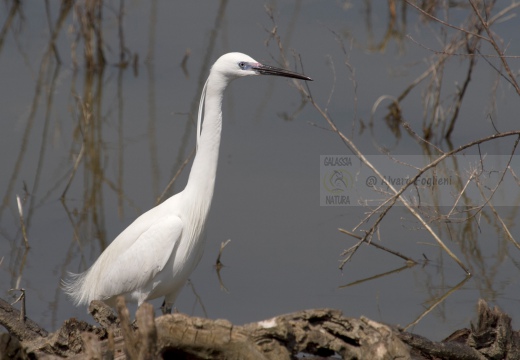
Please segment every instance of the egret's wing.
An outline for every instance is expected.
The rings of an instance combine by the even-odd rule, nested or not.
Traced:
[[[156,221],[146,230],[122,253],[114,257],[110,256],[111,262],[105,265],[106,273],[102,274],[103,280],[99,282],[98,294],[106,298],[125,293],[144,287],[164,268],[176,246],[180,240],[183,228],[182,220],[178,216],[173,215],[160,218]]]

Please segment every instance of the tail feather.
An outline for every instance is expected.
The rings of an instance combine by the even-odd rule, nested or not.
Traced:
[[[71,298],[73,302],[76,306],[85,305],[90,302],[88,291],[84,288],[85,279],[88,272],[85,272],[78,274],[68,272],[67,279],[62,279],[62,286],[66,294]]]

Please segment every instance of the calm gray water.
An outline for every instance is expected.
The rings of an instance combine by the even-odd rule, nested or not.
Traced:
[[[314,79],[310,86],[313,97],[366,155],[378,155],[376,163],[391,170],[396,165],[380,153],[381,146],[394,155],[426,155],[417,140],[402,129],[397,138],[384,120],[389,99],[385,98],[373,115],[373,127],[361,127],[370,123],[374,104],[383,95],[396,97],[433,63],[433,51],[455,31],[421,20],[416,10],[406,9],[405,26],[398,0],[397,25],[390,37],[388,2],[274,1],[270,3],[235,1],[214,2],[126,1],[122,27],[127,54],[137,58],[137,66],[117,67],[120,49],[117,15],[121,3],[107,0],[103,8],[104,51],[108,64],[101,75],[89,76],[83,58],[83,40],[74,45],[79,28],[70,12],[56,38],[58,57],[48,54],[49,42],[59,14],[59,2],[50,2],[48,23],[43,2],[22,3],[23,17],[16,16],[0,47],[0,105],[2,121],[0,136],[0,194],[0,297],[12,300],[9,288],[26,288],[28,315],[52,332],[69,316],[91,321],[84,308],[75,308],[59,287],[67,271],[84,272],[116,235],[143,212],[151,207],[195,146],[193,121],[202,85],[213,62],[224,52],[239,51],[276,66],[281,54],[270,34],[274,26],[264,7],[272,6],[278,31],[292,69],[301,69],[291,50],[301,55],[305,73]],[[473,219],[451,223],[432,221],[431,226],[474,275],[464,283],[465,273],[438,245],[402,205],[390,210],[374,241],[421,261],[419,265],[351,286],[352,282],[404,267],[403,259],[364,245],[340,272],[341,252],[356,243],[338,231],[338,227],[350,230],[370,212],[366,206],[320,206],[320,194],[323,189],[320,155],[353,155],[310,104],[305,104],[290,80],[258,77],[238,80],[229,87],[224,102],[224,125],[218,173],[204,256],[175,305],[180,312],[212,318],[226,318],[238,325],[301,309],[329,307],[341,309],[347,317],[367,316],[373,320],[406,326],[433,307],[411,330],[438,340],[467,325],[474,317],[477,300],[481,297],[509,312],[518,328],[519,305],[519,250],[508,240],[502,226],[488,206]],[[452,136],[453,148],[495,133],[493,125],[501,131],[517,129],[518,96],[487,62],[479,58]],[[509,175],[504,189],[497,193],[495,208],[515,239],[519,240],[518,183]],[[447,114],[466,76],[468,61],[463,57],[453,57],[436,80],[442,82],[441,101]],[[427,95],[430,78],[422,83],[401,103],[405,120],[422,136],[427,103],[437,99]],[[495,30],[504,38],[508,54],[520,54],[517,18],[497,23]],[[482,145],[480,152],[505,156],[511,153],[514,138]],[[26,196],[24,214],[30,250],[25,253],[15,195]],[[442,11],[436,15],[460,26],[467,16],[467,9],[450,9],[448,19]],[[222,289],[213,266],[221,243],[231,239],[222,256]],[[457,197],[456,188],[449,188],[440,207],[446,214]],[[186,182],[190,164],[174,183],[173,192],[181,191]],[[9,1],[0,4],[0,24],[4,25],[12,5]],[[431,140],[446,151],[451,147],[437,134]],[[482,45],[481,53],[494,53],[490,45]],[[509,59],[513,72],[518,69],[518,59]],[[190,53],[184,68],[180,65],[188,49]],[[364,180],[356,179],[365,196]],[[71,180],[63,203],[59,200]],[[498,67],[496,57],[489,60]]]

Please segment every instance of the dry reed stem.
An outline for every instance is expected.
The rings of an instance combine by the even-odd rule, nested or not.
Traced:
[[[428,314],[434,310],[437,306],[443,302],[453,293],[458,290],[462,288],[462,287],[470,278],[470,276],[466,276],[465,278],[454,287],[437,299],[422,313],[413,321],[404,327],[403,331],[405,331],[414,326],[418,323]]]
[[[439,163],[440,161],[434,161],[430,167],[426,167],[414,177],[408,185],[402,187],[399,191],[389,182],[385,178],[370,162],[361,152],[352,140],[343,134],[336,126],[325,110],[322,109],[315,101],[310,92],[309,84],[307,82],[304,86],[299,82],[293,79],[294,86],[298,89],[302,96],[306,98],[326,121],[330,127],[356,156],[381,179],[381,180],[395,195],[384,202],[381,206],[387,205],[374,224],[366,233],[343,262],[340,264],[341,269],[345,264],[364,241],[369,242],[372,235],[386,214],[393,206],[397,200],[400,200],[403,204],[430,234],[443,250],[468,274],[470,274],[469,270],[445,244],[430,226],[405,198],[401,196],[406,189],[425,171]],[[288,68],[288,62],[285,56],[280,38],[275,27],[272,31],[271,35],[277,42],[283,64]],[[373,216],[376,213],[372,211],[369,217]]]
[[[156,200],[156,204],[160,204],[164,199],[167,195],[170,189],[173,185],[184,169],[192,159],[195,155],[196,151],[196,148],[193,148],[189,155],[188,155],[170,181],[161,194]]]
[[[516,81],[516,77],[513,73],[509,66],[508,62],[507,62],[503,52],[498,45],[493,34],[490,29],[487,21],[485,21],[480,12],[475,4],[474,0],[469,0],[469,2],[480,21],[483,27],[488,35],[487,41],[492,45],[499,57],[509,78],[509,82],[513,85],[518,95],[520,95],[520,87]]]
[[[368,242],[368,244],[379,249],[387,252],[399,257],[403,259],[408,263],[415,264],[413,265],[417,264],[417,261],[413,260],[413,259],[398,252],[383,246],[371,241],[372,242]],[[359,240],[363,240],[361,236],[341,228],[337,229],[341,232],[346,234]]]

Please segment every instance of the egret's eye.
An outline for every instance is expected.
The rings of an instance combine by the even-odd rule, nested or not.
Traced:
[[[246,67],[246,63],[244,62],[239,62],[238,64],[241,69],[245,69]]]

